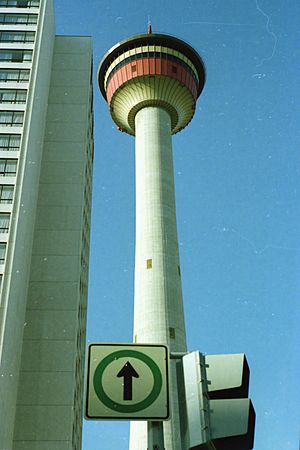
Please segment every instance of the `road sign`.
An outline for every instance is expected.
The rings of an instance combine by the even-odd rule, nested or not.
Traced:
[[[166,420],[169,416],[168,350],[165,345],[145,344],[120,344],[94,343],[89,345],[88,356],[87,390],[85,419],[148,420]]]

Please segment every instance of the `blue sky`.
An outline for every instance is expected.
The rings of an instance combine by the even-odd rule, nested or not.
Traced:
[[[199,350],[206,354],[246,352],[251,372],[250,394],[257,413],[255,450],[299,450],[300,391],[299,384],[299,324],[300,314],[299,301],[300,285],[299,180],[299,30],[300,4],[295,0],[151,0],[130,1],[122,0],[56,0],[57,34],[92,35],[94,44],[95,98],[95,153],[88,320],[88,340],[102,342],[128,342],[132,341],[134,245],[134,139],[117,131],[96,85],[96,69],[104,53],[117,42],[129,36],[145,32],[149,15],[155,32],[170,33],[188,42],[202,55],[207,71],[207,80],[192,123],[173,139],[177,212],[184,300],[189,351]],[[84,422],[83,450],[127,450],[129,429],[128,422]]]

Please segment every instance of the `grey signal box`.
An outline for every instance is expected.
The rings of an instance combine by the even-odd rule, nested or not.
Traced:
[[[203,355],[198,352],[193,352],[183,356],[183,366],[188,430],[187,445],[188,450],[253,450],[255,421],[255,412],[251,402],[248,398],[249,376],[249,368],[244,354],[228,355]]]

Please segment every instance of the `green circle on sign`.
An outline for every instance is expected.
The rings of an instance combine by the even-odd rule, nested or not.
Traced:
[[[97,367],[93,379],[93,384],[96,393],[101,402],[111,409],[115,411],[126,413],[126,412],[130,413],[139,411],[144,409],[151,405],[156,400],[160,393],[162,386],[162,376],[159,368],[155,362],[148,356],[136,350],[121,350],[112,353],[104,358]],[[128,405],[121,404],[114,401],[105,393],[102,382],[102,379],[104,371],[108,365],[117,359],[122,358],[126,358],[128,357],[138,359],[145,363],[151,370],[154,380],[154,385],[149,395],[144,400],[134,404]]]

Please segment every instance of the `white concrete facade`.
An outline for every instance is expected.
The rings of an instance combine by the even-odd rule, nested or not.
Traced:
[[[7,5],[0,8],[0,118],[0,156],[1,161],[0,184],[0,227],[8,221],[9,226],[1,227],[6,233],[0,233],[0,246],[5,244],[5,250],[0,257],[1,292],[0,308],[0,450],[81,449],[82,400],[85,335],[91,194],[91,177],[93,153],[91,65],[91,38],[55,37],[52,0],[29,0],[26,5],[18,6],[18,0],[8,0]]]
[[[160,107],[145,107],[138,112],[135,119],[136,141],[136,241],[135,276],[134,341],[140,343],[156,343],[167,344],[172,352],[186,351],[185,326],[183,308],[176,219],[171,132],[171,119],[169,113]],[[176,364],[173,359],[171,370],[171,420],[164,423],[165,450],[181,450],[181,440],[176,369]],[[145,450],[147,446],[147,424],[142,422],[132,422],[130,450]]]

